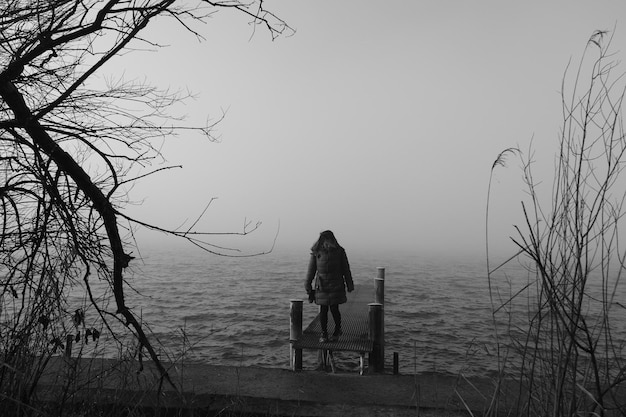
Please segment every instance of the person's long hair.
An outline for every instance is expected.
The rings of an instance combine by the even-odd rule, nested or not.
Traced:
[[[341,247],[339,244],[332,231],[327,230],[322,232],[321,232],[319,237],[311,248],[312,252],[326,251],[326,252],[337,249]]]

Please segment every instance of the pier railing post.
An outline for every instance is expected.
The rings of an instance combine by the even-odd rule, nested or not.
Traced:
[[[383,305],[380,303],[369,303],[369,327],[370,337],[373,342],[373,349],[369,356],[369,364],[370,372],[375,372],[380,373],[384,372],[384,348],[383,325]]]
[[[377,276],[375,280],[375,298],[374,302],[379,303],[384,305],[384,288],[385,272],[385,268],[381,267],[377,267]]]
[[[290,365],[293,371],[298,371],[302,370],[302,349],[293,349],[293,343],[300,339],[303,333],[303,300],[292,299],[290,302]]]
[[[375,299],[373,304],[369,304],[370,308],[369,318],[370,322],[370,337],[374,343],[373,347],[374,351],[370,355],[370,367],[373,372],[384,372],[384,353],[385,349],[384,326],[384,293],[385,271],[385,267],[377,267],[377,276],[374,281],[375,287]]]

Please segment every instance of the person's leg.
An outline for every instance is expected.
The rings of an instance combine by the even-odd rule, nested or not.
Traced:
[[[321,338],[324,339],[328,339],[328,333],[327,329],[328,325],[328,314],[329,306],[327,305],[320,305],[320,322],[322,330],[322,334]]]
[[[339,308],[339,304],[330,306],[330,309],[334,320],[335,326],[333,336],[337,337],[342,334],[341,327],[341,314]]]

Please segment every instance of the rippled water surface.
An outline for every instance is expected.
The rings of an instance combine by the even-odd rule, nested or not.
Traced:
[[[306,299],[303,286],[309,253],[277,253],[251,258],[230,258],[211,256],[194,250],[144,250],[143,258],[129,275],[129,281],[137,291],[127,302],[138,311],[167,351],[176,356],[184,354],[185,360],[229,365],[289,367],[289,299]],[[428,372],[485,374],[495,370],[495,359],[493,355],[493,320],[484,259],[423,258],[408,255],[372,256],[348,252],[356,286],[374,281],[377,267],[386,267],[385,294],[385,321],[386,361],[390,363],[393,352],[399,353],[401,373]],[[506,293],[524,285],[527,273],[518,265],[500,272],[502,298],[506,301]],[[343,354],[339,358],[341,368],[355,368],[358,363],[358,355]],[[304,303],[304,326],[318,313],[315,305]],[[305,367],[315,362],[314,353],[305,351]],[[519,306],[521,316],[525,306]],[[514,302],[507,307],[517,308]]]

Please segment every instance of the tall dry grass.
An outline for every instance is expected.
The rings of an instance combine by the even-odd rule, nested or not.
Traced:
[[[522,224],[514,227],[513,240],[520,251],[507,262],[517,262],[527,269],[527,281],[513,283],[503,279],[489,263],[489,246],[487,242],[488,281],[492,299],[494,332],[498,348],[496,354],[500,370],[496,387],[487,415],[505,414],[524,416],[583,416],[626,415],[626,396],[625,301],[618,296],[625,285],[622,281],[626,251],[620,239],[624,230],[624,203],[626,199],[626,179],[622,173],[626,159],[626,139],[623,117],[623,104],[625,93],[624,73],[619,71],[619,63],[610,50],[612,37],[607,31],[597,31],[592,36],[577,67],[567,69],[562,86],[563,123],[560,133],[551,190],[544,190],[549,186],[534,178],[532,154],[527,157],[516,149],[508,149],[498,156],[491,172],[502,165],[506,155],[520,158],[528,198],[521,204]],[[500,389],[503,381],[514,381],[515,389],[506,394]],[[516,397],[513,405],[503,406],[503,395]],[[513,304],[526,306],[523,317],[512,308]],[[502,298],[502,288],[510,287],[509,296]]]

